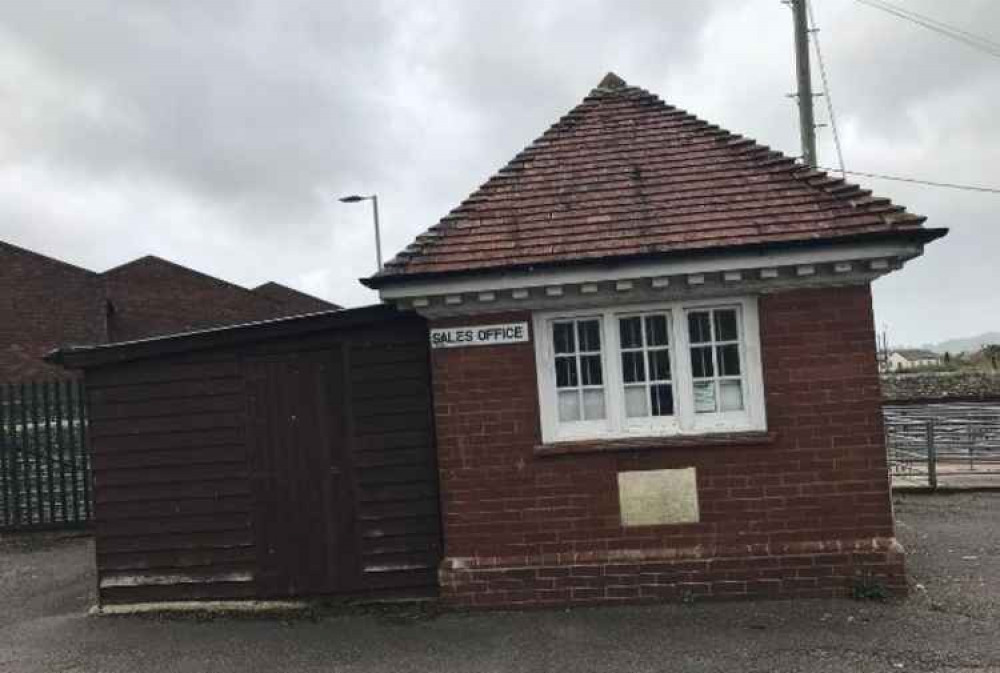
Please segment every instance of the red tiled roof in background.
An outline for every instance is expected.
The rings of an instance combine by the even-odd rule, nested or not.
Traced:
[[[127,341],[165,334],[174,333],[335,309],[334,305],[287,288],[282,292],[266,287],[252,290],[152,255],[148,255],[101,273],[112,309],[108,320],[109,338],[113,341]],[[300,295],[294,302],[290,292]]]
[[[944,232],[921,227],[925,219],[851,184],[809,168],[771,149],[703,121],[608,73],[596,89],[486,183],[365,283],[374,287],[409,278],[530,267],[738,247],[843,239],[900,233],[930,241]]]
[[[264,296],[276,302],[285,310],[289,311],[289,315],[313,313],[341,309],[339,305],[321,299],[276,282],[271,281],[253,288],[253,292]]]
[[[146,256],[99,273],[0,241],[0,384],[69,376],[68,372],[42,360],[49,351],[72,344],[99,344],[232,324],[238,324],[338,309],[334,304],[276,283],[267,283],[251,290],[154,256]]]

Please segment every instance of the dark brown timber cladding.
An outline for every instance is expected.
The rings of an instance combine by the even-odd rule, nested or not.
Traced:
[[[350,351],[349,364],[352,413],[353,456],[358,488],[358,526],[363,587],[370,590],[398,591],[403,588],[437,588],[437,569],[442,553],[438,486],[426,327],[421,324],[419,330],[395,334],[397,342],[391,347],[376,338],[356,342]]]
[[[251,493],[244,436],[245,418],[241,369],[236,352],[188,354],[161,360],[147,360],[87,372],[86,380],[91,417],[90,436],[93,465],[97,559],[101,601],[116,602],[248,597],[254,594],[254,547],[251,518]]]
[[[101,601],[116,602],[306,596],[327,594],[404,596],[435,593],[441,541],[425,323],[419,318],[400,317],[380,323],[171,354],[87,370],[94,472],[98,570]]]

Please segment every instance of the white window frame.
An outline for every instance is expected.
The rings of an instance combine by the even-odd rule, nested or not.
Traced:
[[[590,319],[598,319],[599,327],[603,326],[599,315],[584,314],[568,318],[553,318],[549,320],[550,330],[552,324],[564,320],[573,320],[573,330],[576,349],[575,354],[578,382],[576,389],[580,391],[579,400],[581,416],[581,420],[567,423],[558,420],[558,390],[556,386],[554,344],[550,343],[549,351],[552,355],[551,363],[552,369],[552,397],[556,423],[565,426],[572,426],[574,432],[581,436],[587,436],[603,432],[607,420],[584,420],[584,402],[582,392],[588,388],[592,389],[598,386],[583,386],[583,373],[580,361],[580,338],[576,326],[578,322]],[[608,414],[608,388],[606,359],[607,345],[605,341],[606,336],[602,328],[600,332],[601,346],[602,388],[604,393],[605,416]],[[551,330],[549,336],[550,340],[552,336]]]
[[[766,417],[762,371],[757,297],[742,296],[729,298],[688,300],[613,306],[592,309],[534,312],[533,327],[542,437],[544,443],[644,436],[678,436],[725,432],[766,431]],[[689,309],[736,308],[738,313],[741,367],[744,383],[744,407],[742,411],[695,413],[687,316]],[[626,419],[618,318],[641,314],[668,312],[669,343],[674,403],[674,416]],[[555,380],[554,352],[551,324],[557,320],[599,318],[602,338],[601,354],[605,392],[606,419],[565,423],[559,422]]]
[[[679,430],[676,361],[677,356],[674,336],[676,315],[665,309],[655,309],[627,310],[618,309],[610,311],[610,318],[605,318],[610,324],[610,330],[613,334],[614,351],[613,358],[617,369],[616,392],[607,391],[606,396],[606,406],[616,405],[620,413],[622,434],[626,436],[645,435],[677,434]],[[622,370],[621,355],[622,351],[620,330],[618,324],[619,318],[642,317],[641,329],[645,332],[645,317],[651,315],[667,314],[668,348],[671,367],[671,379],[670,384],[673,389],[674,411],[673,416],[649,416],[642,418],[628,418],[625,413],[624,390],[625,384]],[[646,371],[646,386],[651,385],[648,359],[644,364]],[[647,351],[643,348],[644,357]]]

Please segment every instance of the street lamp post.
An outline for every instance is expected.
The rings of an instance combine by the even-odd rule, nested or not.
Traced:
[[[339,198],[339,201],[345,203],[356,203],[361,201],[370,200],[373,206],[373,214],[375,235],[377,266],[377,271],[382,271],[382,261],[380,235],[378,203],[377,195],[373,194],[369,196],[352,195]]]

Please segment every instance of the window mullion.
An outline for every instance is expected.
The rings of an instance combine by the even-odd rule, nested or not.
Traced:
[[[709,340],[708,344],[710,349],[712,365],[712,381],[715,403],[715,413],[720,413],[722,409],[722,405],[721,372],[719,367],[718,354],[718,345],[716,341],[716,310],[708,310],[709,322]]]
[[[584,406],[584,377],[582,359],[581,327],[582,320],[574,320],[572,324],[572,329],[575,341],[575,349],[574,358],[576,362],[577,376],[577,382],[576,395],[578,402],[580,421],[586,421],[586,412]]]
[[[675,411],[681,431],[691,431],[694,427],[694,390],[690,360],[691,356],[687,328],[687,314],[679,307],[670,315],[677,318],[670,320],[669,325],[672,333],[673,351],[676,356],[673,361],[675,368],[672,375],[674,388]]]
[[[648,316],[644,314],[640,314],[639,319],[639,342],[638,355],[642,362],[642,368],[644,373],[643,382],[643,389],[644,403],[647,410],[647,414],[643,421],[647,424],[652,422],[653,407],[650,388],[651,374],[648,354],[647,333],[647,324]]]
[[[615,312],[610,310],[602,313],[601,320],[603,343],[607,346],[602,352],[602,358],[605,368],[605,380],[606,414],[611,431],[615,433],[623,432],[624,425],[624,401],[623,376],[621,366],[621,349]]]
[[[574,355],[576,363],[577,375],[577,388],[579,393],[581,408],[581,419],[584,419],[582,404],[583,404],[582,393],[584,386],[584,376],[582,360],[582,347],[579,341],[579,329],[580,321],[574,321],[573,328],[577,340],[576,345],[576,350]]]

